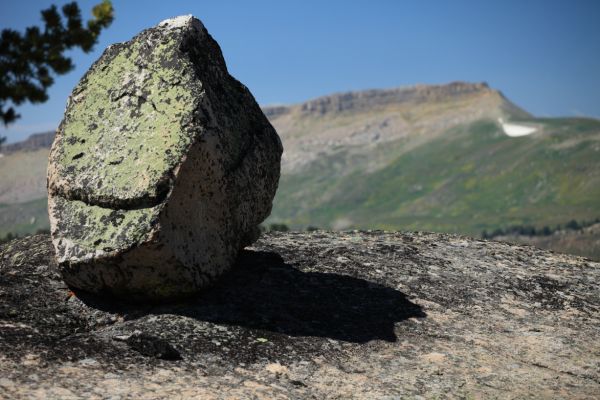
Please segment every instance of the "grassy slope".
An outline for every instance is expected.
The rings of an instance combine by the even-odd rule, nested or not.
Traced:
[[[454,127],[441,136],[395,159],[384,168],[372,173],[365,173],[359,168],[349,169],[369,160],[347,159],[348,152],[342,152],[320,159],[302,173],[282,177],[271,220],[283,222],[296,227],[306,226],[396,229],[413,229],[454,232],[478,235],[485,229],[521,224],[538,226],[559,224],[572,219],[594,219],[600,212],[600,121],[585,119],[538,119],[529,121],[543,126],[543,133],[521,138],[509,138],[499,131],[499,126],[491,120],[482,120],[469,125]],[[383,153],[401,152],[402,141],[377,149]]]
[[[49,151],[48,147],[32,151],[20,151],[8,154],[0,157],[0,204],[19,203],[41,198],[45,195],[46,170]]]
[[[40,229],[49,229],[49,223],[47,209],[47,198],[42,198],[22,203],[14,204],[0,204],[0,238],[4,237],[9,233],[23,235],[37,232]]]
[[[9,233],[22,235],[35,232],[39,229],[49,229],[49,223],[47,213],[47,201],[45,195],[45,182],[47,161],[49,149],[44,148],[32,151],[21,151],[9,154],[0,158],[0,238]]]

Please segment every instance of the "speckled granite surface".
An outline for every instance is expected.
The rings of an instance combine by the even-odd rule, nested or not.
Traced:
[[[600,264],[580,258],[550,253],[538,249],[439,234],[364,232],[271,233],[242,253],[235,268],[204,294],[185,302],[159,305],[120,303],[82,293],[71,293],[61,280],[54,260],[49,237],[43,235],[12,241],[0,249],[0,398],[284,398],[377,398],[595,398],[600,391]]]

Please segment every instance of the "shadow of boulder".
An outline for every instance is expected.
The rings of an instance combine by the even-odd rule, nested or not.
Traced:
[[[111,302],[107,302],[99,297],[77,292],[78,297],[89,306],[123,314],[126,319],[136,319],[148,314],[174,314],[209,322],[282,333],[291,336],[313,336],[360,343],[376,340],[395,341],[394,324],[412,317],[422,318],[426,316],[421,307],[411,302],[400,291],[362,279],[335,273],[303,272],[286,263],[277,253],[271,252],[243,250],[234,268],[223,276],[209,289],[196,297],[184,302],[153,306],[135,305]]]

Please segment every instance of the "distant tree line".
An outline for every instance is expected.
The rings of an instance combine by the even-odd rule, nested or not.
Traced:
[[[290,227],[285,224],[281,223],[273,223],[267,226],[260,225],[261,232],[269,232],[273,231],[280,232],[285,232],[290,231]],[[315,226],[310,225],[306,227],[305,231],[309,231],[310,232],[319,230],[321,229]]]
[[[0,244],[5,243],[17,238],[21,237],[19,234],[14,234],[9,232],[9,233],[4,236],[5,237],[0,237]],[[38,229],[35,234],[48,234],[51,232],[47,229]],[[23,237],[30,236],[30,234],[24,234]]]
[[[578,231],[597,223],[600,223],[600,217],[594,220],[579,222],[575,220],[570,221],[564,225],[557,225],[554,227],[545,226],[541,228],[536,228],[530,225],[514,225],[504,229],[498,228],[490,232],[486,230],[483,231],[481,236],[485,239],[490,239],[495,237],[516,235],[527,236],[548,236],[552,235],[556,232],[565,230],[572,231]]]
[[[545,226],[541,228],[537,228],[529,225],[514,225],[505,229],[499,228],[488,233],[486,229],[482,233],[482,238],[489,239],[501,236],[517,235],[528,236],[549,236],[558,231],[565,231],[563,230],[576,231],[581,230],[594,224],[600,223],[600,217],[593,220],[580,222],[572,220],[564,225],[557,225],[554,227]],[[273,223],[266,226],[260,225],[261,232],[287,232],[291,230],[288,225],[281,223]],[[22,237],[18,234],[9,233],[3,237],[0,237],[0,244],[4,243]],[[310,232],[320,230],[318,227],[310,225],[303,230]],[[39,229],[35,234],[49,234],[49,229]],[[25,236],[30,236],[26,234]]]

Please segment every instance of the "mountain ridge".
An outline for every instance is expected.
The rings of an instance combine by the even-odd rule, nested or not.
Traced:
[[[287,224],[295,228],[310,226],[338,229],[356,229],[373,228],[391,230],[403,229],[454,232],[476,235],[487,229],[520,224],[551,225],[565,223],[571,219],[584,220],[595,219],[600,212],[600,191],[594,188],[594,182],[600,182],[597,171],[600,146],[600,120],[580,118],[537,118],[515,105],[500,92],[483,83],[454,82],[446,85],[416,85],[411,87],[336,94],[289,106],[279,106],[267,111],[284,144],[281,181],[270,222]],[[535,129],[531,135],[517,138],[508,136],[500,119],[522,123]]]
[[[44,148],[49,148],[52,144],[54,138],[55,132],[53,131],[46,131],[48,132],[35,133],[31,134],[24,140],[17,142],[4,145],[0,146],[0,154],[5,154],[3,155],[14,153],[20,151],[33,151],[38,150]]]
[[[506,119],[531,119],[531,115],[508,100],[501,92],[491,88],[485,83],[453,82],[445,85],[417,85],[406,87],[338,93],[320,97],[298,104],[263,109],[280,135],[284,145],[284,156],[281,163],[284,172],[293,173],[298,172],[317,159],[319,154],[332,155],[342,146],[354,154],[372,153],[373,147],[411,137],[399,151],[410,151],[413,147],[442,134],[449,126],[468,123],[484,118],[495,119],[502,117]],[[367,168],[371,170],[380,169],[388,161],[386,156],[383,162],[372,161]]]
[[[477,93],[494,93],[498,95],[511,105],[515,114],[521,113],[524,118],[533,116],[511,102],[500,91],[493,89],[485,82],[472,83],[461,81],[455,81],[445,84],[419,84],[383,89],[373,89],[339,92],[314,98],[303,102],[291,104],[266,105],[262,107],[264,113],[270,118],[276,118],[299,108],[304,113],[308,114],[312,113],[325,114],[332,111],[355,111],[366,106],[370,108],[412,101],[419,101],[423,102],[446,97],[453,97]]]

